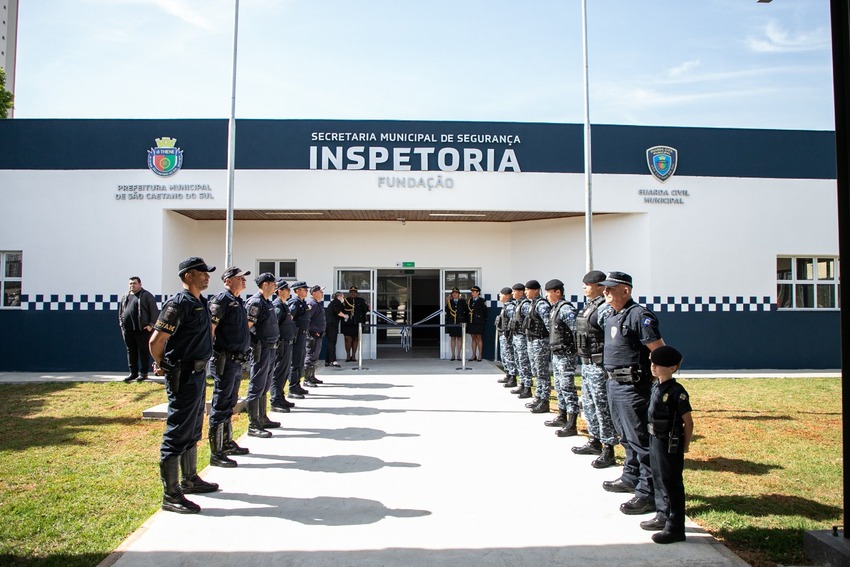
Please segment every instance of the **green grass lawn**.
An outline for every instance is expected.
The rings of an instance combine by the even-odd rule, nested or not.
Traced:
[[[115,383],[29,384],[0,385],[0,412],[5,416],[0,442],[0,565],[95,566],[159,508],[162,488],[156,471],[164,422],[140,420],[141,411],[166,400],[162,386],[155,383],[128,384]],[[841,391],[839,379],[721,379],[717,380],[683,380],[694,406],[695,440],[686,459],[687,514],[752,565],[803,564],[802,532],[812,529],[827,529],[836,524],[842,525]],[[244,414],[234,423],[234,437],[242,434],[247,426]],[[208,461],[208,446],[204,440],[199,447],[199,466]]]

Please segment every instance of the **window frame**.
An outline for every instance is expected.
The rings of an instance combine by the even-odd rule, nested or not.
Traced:
[[[7,310],[22,309],[23,281],[23,250],[0,250],[0,309]],[[17,305],[6,305],[6,291],[8,283],[18,283],[18,301]],[[20,272],[20,276],[7,276],[7,266],[11,255],[19,255],[21,267]]]
[[[297,273],[298,267],[297,259],[291,258],[286,259],[258,259],[256,263],[256,274],[263,273],[263,271],[260,267],[262,263],[275,263],[275,268],[273,272],[276,278],[281,278],[290,281],[297,281],[298,279]],[[281,273],[281,264],[285,263],[291,263],[293,266],[293,274],[291,275],[287,274],[285,275]]]
[[[832,255],[776,255],[776,308],[780,311],[840,311],[840,300],[839,257]],[[819,306],[819,287],[831,288],[833,306]],[[818,267],[821,261],[832,261],[832,278],[819,278]],[[812,306],[798,306],[798,295],[807,289],[811,295]],[[789,291],[789,306],[780,305],[780,286],[786,286]],[[784,270],[780,272],[780,263],[783,259],[790,263],[790,272]],[[801,269],[811,269],[811,275],[799,273]],[[781,273],[788,277],[780,277]]]

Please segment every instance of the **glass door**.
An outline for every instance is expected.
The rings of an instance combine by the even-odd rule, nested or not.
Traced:
[[[480,269],[474,268],[452,268],[450,269],[441,269],[440,280],[442,282],[441,297],[441,304],[443,308],[443,312],[441,316],[441,322],[444,326],[446,322],[446,315],[445,311],[447,302],[453,289],[457,288],[461,295],[461,300],[466,301],[470,296],[471,287],[477,285],[480,287]],[[440,353],[441,358],[448,358],[451,351],[450,339],[443,329]],[[469,345],[467,345],[467,353],[469,350]]]
[[[376,305],[376,270],[369,268],[346,268],[337,270],[337,288],[346,295],[351,287],[357,287],[359,297],[366,301],[369,310],[366,323],[363,327],[362,351],[364,360],[376,358],[376,345],[374,327],[376,320],[373,310]],[[344,356],[344,342],[340,340],[337,346],[338,350],[337,357]],[[339,354],[342,348],[342,355]]]

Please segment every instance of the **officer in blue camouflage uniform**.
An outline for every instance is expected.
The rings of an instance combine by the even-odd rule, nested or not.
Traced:
[[[306,356],[306,345],[310,322],[310,311],[306,299],[309,290],[306,282],[300,281],[293,284],[291,288],[294,293],[287,302],[292,317],[296,325],[296,335],[293,347],[293,353],[289,381],[289,388],[290,398],[302,399],[310,392],[301,386],[301,378]]]
[[[276,280],[273,274],[267,272],[256,276],[255,282],[260,290],[246,302],[248,323],[252,336],[252,350],[249,385],[246,401],[249,415],[248,436],[267,438],[272,435],[267,429],[280,427],[280,423],[272,421],[267,417],[267,394],[271,386],[273,366],[276,356],[280,334],[277,319],[271,299],[276,289]]]
[[[616,441],[607,394],[607,378],[603,365],[604,334],[605,322],[613,312],[613,308],[605,302],[603,287],[599,284],[607,278],[602,271],[595,270],[587,273],[582,280],[586,302],[577,315],[576,324],[576,344],[581,365],[582,387],[582,404],[590,438],[585,445],[571,448],[572,453],[586,455],[599,455],[591,464],[594,468],[605,468],[614,464],[614,446]]]
[[[279,278],[276,282],[276,297],[273,301],[273,307],[277,318],[280,335],[280,340],[273,369],[272,384],[270,389],[271,405],[272,412],[287,413],[296,405],[286,399],[284,390],[290,374],[293,352],[293,346],[296,335],[296,326],[289,310],[287,302],[291,294],[288,282]]]
[[[324,382],[315,376],[316,368],[318,364],[322,343],[321,339],[327,327],[323,297],[324,288],[318,285],[310,287],[310,296],[306,300],[310,314],[304,370],[304,381],[306,385],[317,386]]]
[[[649,435],[647,425],[647,415],[652,377],[650,369],[650,351],[664,344],[655,314],[632,300],[632,277],[624,272],[610,272],[602,283],[606,301],[615,310],[606,321],[603,360],[608,379],[608,394],[614,427],[625,450],[625,463],[621,477],[613,481],[603,481],[603,488],[612,492],[634,492],[635,496],[620,506],[621,513],[633,515],[656,511],[654,491],[649,452]]]
[[[512,290],[508,287],[500,289],[499,300],[503,305],[502,309],[496,319],[496,326],[499,343],[500,353],[500,357],[505,372],[505,376],[496,381],[508,388],[516,387],[516,367],[515,360],[511,338],[510,323],[516,303],[512,297]]]
[[[219,489],[217,484],[206,482],[197,475],[197,443],[201,440],[206,386],[206,367],[213,350],[210,315],[206,298],[200,294],[209,286],[209,273],[215,271],[215,266],[208,266],[202,258],[191,257],[178,264],[183,289],[164,304],[149,344],[154,364],[154,375],[165,376],[165,387],[168,400],[168,411],[161,449],[160,472],[164,490],[161,509],[181,513],[199,513],[201,507],[186,498],[184,494],[213,492]],[[179,480],[181,467],[183,479]]]
[[[234,408],[237,403],[244,365],[248,360],[251,344],[245,305],[240,295],[245,288],[245,276],[250,275],[250,271],[243,272],[236,267],[228,267],[221,275],[225,290],[210,299],[209,307],[214,337],[213,352],[210,369],[214,382],[209,419],[210,465],[232,468],[238,463],[227,456],[248,454],[248,449],[241,448],[232,439],[232,417]]]
[[[509,392],[523,399],[532,397],[532,372],[528,354],[528,347],[526,337],[522,329],[523,319],[531,305],[530,300],[525,297],[525,285],[517,282],[512,288],[512,294],[515,304],[510,322],[510,327],[516,367],[519,377],[519,386]]]
[[[526,284],[526,293],[531,302],[528,306],[528,311],[523,320],[523,329],[527,337],[529,359],[531,364],[532,375],[537,378],[534,400],[527,405],[532,413],[548,413],[550,409],[550,394],[551,388],[550,365],[551,354],[549,346],[549,332],[548,328],[551,306],[547,300],[540,295],[540,284],[535,280],[529,280]]]
[[[547,282],[544,287],[547,294],[547,301],[551,304],[549,324],[549,345],[552,356],[552,365],[557,396],[558,416],[554,419],[544,422],[545,426],[562,428],[555,432],[564,437],[577,435],[576,419],[579,412],[578,396],[575,381],[575,357],[576,353],[574,336],[576,316],[576,308],[564,298],[565,291],[563,282],[557,278]]]

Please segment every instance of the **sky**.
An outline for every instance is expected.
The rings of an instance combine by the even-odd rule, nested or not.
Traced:
[[[240,0],[239,7],[236,118],[411,120],[584,123],[583,53],[581,0],[360,0]],[[770,4],[749,0],[587,0],[588,45],[591,123],[608,124],[834,130],[829,11],[828,0],[775,0]],[[20,0],[19,15],[15,118],[227,118],[230,114],[235,0]]]

